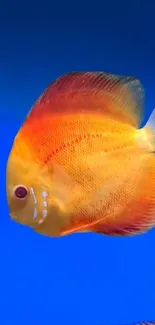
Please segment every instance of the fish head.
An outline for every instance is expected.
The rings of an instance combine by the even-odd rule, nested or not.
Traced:
[[[16,137],[10,153],[7,164],[6,177],[6,182],[7,196],[11,219],[19,223],[28,226],[42,233],[49,235],[58,236],[60,231],[67,222],[66,213],[70,209],[65,209],[65,203],[69,204],[67,198],[71,198],[72,186],[68,191],[68,185],[70,185],[70,178],[66,177],[66,174],[61,172],[61,168],[54,168],[54,173],[52,167],[49,171],[49,167],[43,166],[37,160],[33,153],[29,144],[21,141],[20,137]]]
[[[6,177],[6,184],[7,196],[10,213],[11,218],[15,221],[29,226],[33,228],[37,225],[42,223],[47,217],[48,211],[48,201],[50,193],[49,182],[48,178],[49,178],[47,171],[41,171],[40,165],[34,157],[30,149],[29,145],[22,141],[21,141],[20,137],[16,137],[10,153],[7,164]]]

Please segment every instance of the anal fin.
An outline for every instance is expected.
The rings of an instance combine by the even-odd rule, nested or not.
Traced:
[[[142,227],[133,225],[133,226],[118,227],[106,227],[101,224],[98,225],[94,226],[93,226],[91,230],[93,232],[100,234],[102,234],[110,236],[121,236],[119,237],[128,236],[132,236],[144,233],[152,228],[152,226],[150,227]]]

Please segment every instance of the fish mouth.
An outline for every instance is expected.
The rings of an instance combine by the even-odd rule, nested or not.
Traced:
[[[15,213],[11,211],[10,214],[11,218],[16,221],[18,221],[18,217],[17,217],[16,213]]]

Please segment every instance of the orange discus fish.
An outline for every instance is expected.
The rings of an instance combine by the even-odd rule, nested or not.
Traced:
[[[155,223],[155,113],[154,110],[145,126],[140,128],[143,116],[144,98],[144,89],[139,79],[132,77],[125,77],[99,72],[73,72],[59,78],[48,87],[32,108],[30,112],[15,138],[7,166],[7,194],[11,217],[18,222],[24,224],[45,235],[54,236],[61,236],[77,232],[94,232],[109,235],[116,235],[121,236],[139,234],[152,228]]]

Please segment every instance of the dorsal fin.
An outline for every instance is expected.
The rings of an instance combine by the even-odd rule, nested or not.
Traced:
[[[72,114],[79,113],[77,114],[93,113],[103,115],[107,115],[113,118],[127,123],[135,127],[139,127],[142,121],[144,105],[144,89],[139,79],[132,77],[126,77],[100,72],[73,72],[62,76],[52,83],[39,98],[33,107],[30,113],[31,117],[40,113],[47,113],[47,110],[54,114]]]

